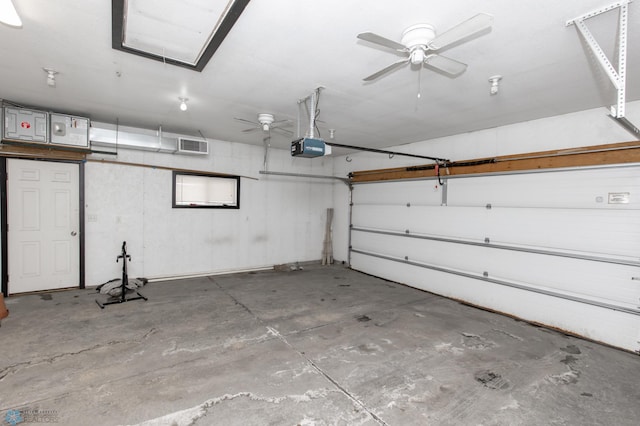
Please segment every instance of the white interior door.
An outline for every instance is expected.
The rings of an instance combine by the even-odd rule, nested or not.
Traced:
[[[79,287],[79,168],[78,164],[12,159],[7,159],[8,259],[8,290],[9,294],[73,287]]]

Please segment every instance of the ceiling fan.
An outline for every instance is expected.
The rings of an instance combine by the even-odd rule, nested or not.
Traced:
[[[430,67],[452,76],[457,76],[466,70],[468,65],[441,55],[436,52],[459,42],[479,32],[491,27],[493,20],[493,16],[484,13],[480,13],[440,34],[436,34],[435,28],[429,24],[416,24],[406,29],[402,35],[400,43],[370,32],[359,33],[358,38],[381,46],[395,50],[405,55],[406,57],[363,79],[365,81],[371,81],[407,64]]]
[[[258,117],[258,122],[254,122],[249,120],[234,117],[234,119],[240,122],[249,124],[253,126],[253,127],[243,130],[243,132],[254,132],[260,130],[266,133],[268,133],[272,130],[288,136],[292,136],[293,132],[282,127],[291,125],[291,120],[281,120],[275,121],[275,118],[273,114],[265,113],[260,113],[256,116]]]

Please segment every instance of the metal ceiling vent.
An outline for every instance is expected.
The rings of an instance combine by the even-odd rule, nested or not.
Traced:
[[[208,142],[201,140],[196,140],[184,138],[178,138],[178,148],[177,153],[181,154],[200,155],[208,155]]]

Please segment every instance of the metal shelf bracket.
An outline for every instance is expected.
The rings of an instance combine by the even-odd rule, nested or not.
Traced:
[[[627,41],[628,15],[628,5],[633,0],[621,0],[610,5],[587,13],[575,18],[566,21],[566,26],[575,25],[613,85],[617,91],[617,104],[610,108],[611,117],[615,119],[628,130],[638,136],[637,128],[633,125],[629,126],[628,120],[622,120],[625,116],[625,102]],[[618,8],[620,8],[618,24],[618,56],[617,69],[609,60],[604,52],[586,25],[585,20]]]

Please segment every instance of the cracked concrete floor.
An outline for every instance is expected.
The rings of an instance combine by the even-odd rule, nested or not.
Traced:
[[[355,272],[341,266],[307,266],[303,271],[285,272],[270,271],[151,283],[141,291],[150,299],[98,308],[92,288],[6,298],[10,315],[0,326],[0,422],[10,410],[19,410],[25,421],[44,421],[68,425],[547,425],[637,425],[640,418],[640,357],[468,306],[424,292]]]

